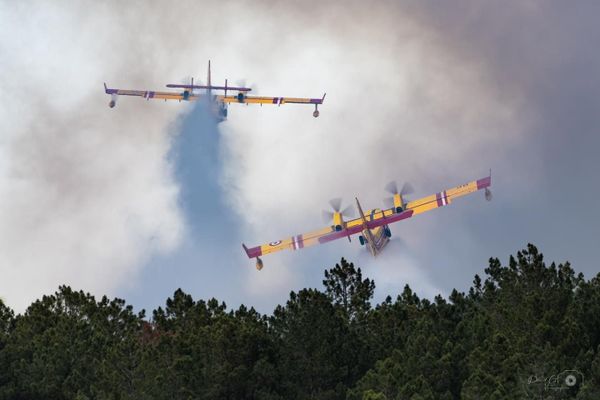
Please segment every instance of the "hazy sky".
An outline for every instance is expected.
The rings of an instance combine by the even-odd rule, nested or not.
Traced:
[[[475,273],[481,273],[491,255],[505,259],[532,241],[551,260],[570,261],[589,278],[599,271],[594,257],[600,236],[599,187],[600,58],[598,50],[600,4],[595,2],[555,3],[536,1],[490,4],[473,1],[440,2],[365,2],[183,1],[172,4],[144,1],[62,2],[0,1],[0,204],[0,296],[19,312],[41,295],[53,292],[60,284],[126,299],[138,308],[154,309],[179,287],[199,298],[216,297],[234,307],[243,302],[266,312],[285,301],[290,290],[321,286],[323,271],[344,256],[377,281],[377,300],[398,293],[407,282],[421,295],[448,294],[453,287],[466,290]],[[364,207],[381,207],[388,180],[410,181],[419,197],[487,175],[492,167],[494,200],[488,204],[479,193],[392,227],[394,239],[384,254],[374,260],[356,243],[343,242],[264,257],[265,269],[259,273],[243,253],[240,242],[255,245],[321,227],[321,211],[332,197],[359,198]],[[317,97],[328,92],[319,119],[312,118],[312,108],[293,105],[279,107],[231,105],[228,120],[216,127],[201,109],[188,104],[121,98],[111,110],[101,82],[120,88],[159,90],[167,83],[184,81],[190,74],[205,81],[207,59],[212,59],[213,81],[245,82],[264,95]]]

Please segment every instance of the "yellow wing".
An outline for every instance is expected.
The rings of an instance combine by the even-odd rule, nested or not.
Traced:
[[[196,100],[198,96],[194,94],[195,95],[173,92],[151,91],[137,90],[119,89],[115,89],[107,88],[105,84],[105,92],[113,96],[133,96],[142,97],[148,100],[153,99],[176,100]]]
[[[445,190],[441,192],[416,200],[408,202],[406,205],[406,210],[412,210],[414,215],[422,213],[444,206],[449,205],[455,199],[488,187],[491,185],[491,176],[490,176]]]
[[[241,92],[236,96],[211,95],[211,99],[218,102],[225,103],[269,104],[273,104],[280,105],[288,103],[301,104],[313,104],[318,105],[323,103],[325,95],[321,98],[305,98],[283,97],[267,97],[246,95],[245,92]],[[142,97],[148,100],[154,99],[194,101],[205,95],[196,94],[189,90],[185,90],[182,92],[170,92],[154,91],[134,90],[109,88],[104,84],[106,94],[112,95],[113,99],[121,95]],[[173,87],[178,85],[169,85]]]
[[[236,103],[259,104],[271,104],[280,105],[288,103],[299,104],[322,104],[325,96],[322,98],[304,98],[282,97],[255,96],[247,95],[241,93],[236,96],[229,96],[217,95],[216,99],[221,102],[226,103]]]

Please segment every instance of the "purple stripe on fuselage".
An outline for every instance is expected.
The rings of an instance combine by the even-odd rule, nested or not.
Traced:
[[[302,249],[304,246],[303,242],[303,238],[301,234],[297,236],[297,244],[299,249]]]
[[[310,99],[310,103],[313,104],[322,104],[322,99]]]
[[[116,94],[118,93],[118,89],[106,89],[106,94]]]
[[[491,186],[491,176],[477,180],[477,188],[478,190],[481,189]]]
[[[275,96],[273,99],[273,104],[277,104],[278,100],[277,96],[276,98]]]
[[[441,194],[440,193],[436,193],[436,196],[437,206],[440,207],[442,206]]]

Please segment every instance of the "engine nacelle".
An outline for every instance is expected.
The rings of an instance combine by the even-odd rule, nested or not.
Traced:
[[[238,102],[243,103],[245,99],[245,94],[243,92],[239,92],[237,96],[237,98]]]
[[[361,245],[361,246],[365,245],[365,244],[367,241],[364,236],[360,235],[359,237],[359,241]]]

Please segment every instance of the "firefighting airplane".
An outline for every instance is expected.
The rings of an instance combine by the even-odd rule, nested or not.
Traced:
[[[492,196],[489,188],[491,184],[491,170],[489,176],[416,200],[407,202],[405,196],[413,191],[408,183],[399,191],[394,181],[389,184],[385,188],[394,196],[389,199],[390,208],[384,209],[375,209],[364,212],[357,198],[356,204],[360,217],[346,221],[343,218],[351,208],[340,211],[341,199],[334,199],[330,203],[334,211],[330,213],[332,220],[332,225],[309,233],[296,235],[286,239],[274,241],[264,245],[249,248],[242,244],[248,258],[256,258],[256,268],[260,271],[263,267],[263,262],[260,256],[286,249],[298,250],[311,245],[320,244],[347,237],[349,241],[352,235],[360,233],[359,238],[360,245],[366,245],[373,257],[382,251],[388,242],[391,235],[389,224],[403,220],[436,208],[448,205],[456,198],[484,189],[486,200],[491,200]]]
[[[210,101],[211,106],[211,110],[219,123],[227,119],[229,103],[262,104],[275,104],[279,106],[286,103],[297,104],[313,104],[315,107],[313,114],[315,118],[319,116],[318,106],[324,102],[325,94],[321,98],[266,97],[260,96],[252,96],[247,94],[252,88],[243,87],[229,86],[226,78],[224,86],[215,86],[211,84],[211,71],[210,60],[208,64],[207,85],[194,85],[193,78],[191,78],[191,84],[167,84],[166,87],[170,88],[183,89],[183,92],[171,92],[132,90],[108,88],[104,82],[105,93],[110,95],[109,107],[114,109],[119,95],[144,97],[146,100],[157,99],[185,101],[195,101],[201,99],[206,99]],[[198,94],[194,92],[194,89],[202,89],[206,92]],[[212,91],[224,91],[223,95],[215,95]],[[228,91],[237,92],[237,95],[228,95]]]

